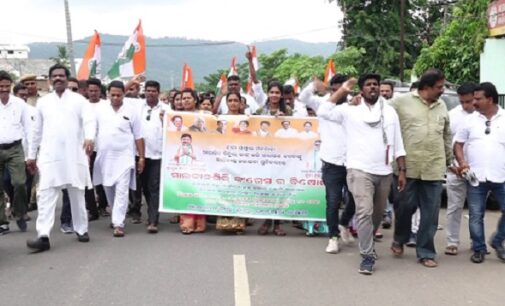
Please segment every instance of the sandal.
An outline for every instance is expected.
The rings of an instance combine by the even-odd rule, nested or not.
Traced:
[[[447,255],[449,255],[454,256],[458,254],[458,247],[456,246],[447,246],[444,253]]]
[[[270,227],[270,225],[264,223],[263,226],[262,224],[258,230],[258,234],[261,235],[267,235],[268,233],[268,231]]]
[[[124,229],[121,227],[115,227],[113,231],[113,236],[116,237],[124,237]]]
[[[287,233],[283,231],[281,227],[280,229],[280,226],[275,226],[277,227],[274,227],[273,233],[277,236],[285,236],[286,234]]]
[[[187,235],[194,233],[192,232],[194,231],[188,228],[181,228],[181,233]]]
[[[390,248],[394,256],[399,256],[403,255],[404,250],[402,245],[399,243],[395,241],[394,241],[391,246],[391,248]]]
[[[428,258],[423,258],[418,261],[424,266],[430,268],[434,268],[438,266],[438,264],[434,259]]]

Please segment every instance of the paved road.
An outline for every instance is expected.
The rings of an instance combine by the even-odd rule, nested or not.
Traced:
[[[26,239],[36,236],[31,221],[28,233],[12,232],[0,238],[0,270],[3,277],[0,283],[0,305],[231,305],[250,301],[252,305],[495,305],[504,305],[505,267],[492,253],[482,265],[471,264],[467,229],[468,219],[462,222],[463,242],[460,255],[453,257],[439,255],[439,268],[427,269],[416,263],[414,250],[409,248],[403,258],[393,258],[388,250],[393,230],[384,230],[385,238],[376,247],[380,257],[373,276],[364,276],[357,273],[359,258],[356,246],[345,246],[338,255],[324,254],[325,237],[305,237],[303,232],[285,225],[289,235],[285,237],[259,236],[254,233],[260,222],[248,229],[246,235],[238,236],[218,233],[211,229],[208,233],[185,236],[179,234],[176,226],[168,223],[168,215],[162,215],[161,231],[156,235],[148,235],[143,225],[128,224],[125,238],[113,238],[107,220],[103,218],[90,224],[90,244],[77,243],[75,235],[65,235],[55,229],[51,238],[52,250],[39,254],[29,254],[25,246]],[[487,234],[492,231],[500,214],[487,211]],[[443,250],[445,233],[440,230],[437,234],[437,249]],[[245,266],[240,265],[240,258],[245,258]],[[444,210],[440,219],[443,223]],[[11,224],[11,230],[17,227]]]

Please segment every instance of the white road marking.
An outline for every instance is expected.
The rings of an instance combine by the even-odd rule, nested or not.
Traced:
[[[245,259],[245,255],[233,255],[234,269],[234,284],[235,302],[235,306],[250,306],[251,304],[249,285],[248,278],[246,263]]]

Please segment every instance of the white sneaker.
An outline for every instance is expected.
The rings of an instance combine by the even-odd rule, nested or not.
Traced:
[[[355,240],[351,233],[350,233],[349,229],[341,225],[338,226],[340,232],[340,236],[342,240],[345,244],[350,244],[355,242]]]
[[[330,237],[328,244],[326,248],[326,252],[331,254],[335,254],[339,252],[338,239],[338,237],[332,237],[331,239]]]

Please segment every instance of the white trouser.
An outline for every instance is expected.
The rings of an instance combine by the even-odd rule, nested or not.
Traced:
[[[50,232],[54,224],[55,216],[55,209],[58,202],[61,202],[62,191],[63,187],[54,187],[42,190],[38,190],[38,216],[36,222],[36,229],[39,237],[43,236],[48,237],[50,236]],[[74,187],[66,187],[69,197],[72,215],[73,230],[80,235],[82,235],[88,231],[88,220],[85,202],[85,191]]]
[[[131,169],[122,174],[113,186],[104,186],[104,190],[106,195],[107,201],[111,207],[112,211],[112,223],[114,227],[124,227],[125,220],[128,206],[128,200],[130,182],[131,174]]]
[[[413,215],[412,214],[411,232],[415,234],[417,234],[419,228],[420,220],[420,210],[419,207]]]
[[[467,192],[466,181],[449,171],[447,174],[446,186],[447,194],[446,229],[447,243],[448,246],[459,246],[460,227],[463,210]]]

